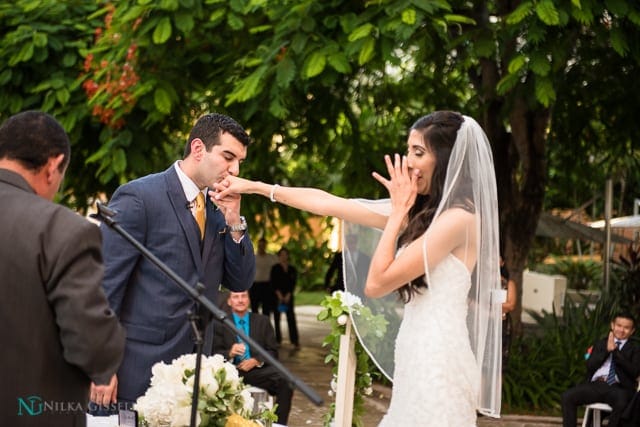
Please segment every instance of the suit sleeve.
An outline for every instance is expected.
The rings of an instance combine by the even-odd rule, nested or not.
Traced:
[[[268,318],[263,316],[259,316],[257,324],[260,327],[256,328],[255,339],[252,332],[251,336],[263,347],[266,352],[270,354],[273,358],[278,359],[278,352],[277,347],[278,345],[276,340],[275,333]],[[267,363],[259,356],[256,353],[255,355],[258,359]]]
[[[226,233],[225,244],[225,265],[223,283],[226,288],[233,291],[241,291],[248,290],[251,286],[255,278],[255,270],[256,270],[254,249],[249,234],[245,233],[240,243],[236,243],[231,236],[231,233]]]
[[[640,374],[640,350],[634,342],[628,341],[622,351],[616,350],[612,353],[616,365],[616,369],[621,369],[629,378],[636,379]],[[631,347],[627,350],[627,346]]]
[[[593,347],[592,352],[586,363],[588,379],[590,379],[593,375],[602,365],[605,361],[609,355],[606,347],[607,343],[606,339],[600,340],[594,343]]]
[[[51,225],[50,241],[45,243],[45,247],[53,247],[47,283],[47,297],[52,307],[59,330],[65,361],[79,367],[93,381],[98,384],[106,384],[117,370],[123,357],[125,334],[114,313],[109,307],[106,297],[100,285],[103,272],[99,230],[95,225],[85,220],[78,221],[76,216],[73,222],[65,220]]]
[[[141,255],[135,247],[109,226],[102,224],[101,228],[103,240],[103,251],[105,259],[105,274],[103,282],[103,286],[111,307],[120,316],[121,308],[127,285]],[[133,191],[132,187],[126,185],[116,190],[108,206],[117,212],[114,218],[117,224],[137,240],[144,244],[146,233],[146,215],[142,198]]]
[[[221,321],[215,320],[212,325],[214,330],[214,335],[212,353],[221,355],[227,360],[229,360],[229,353],[231,346],[235,343],[235,339],[231,332],[227,330],[227,328]]]

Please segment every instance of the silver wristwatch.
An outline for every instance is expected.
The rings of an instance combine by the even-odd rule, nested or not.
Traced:
[[[247,230],[247,224],[246,220],[244,216],[240,216],[240,224],[231,225],[227,225],[228,230],[231,232],[238,232]]]

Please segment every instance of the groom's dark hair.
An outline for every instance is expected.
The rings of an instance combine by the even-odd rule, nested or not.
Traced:
[[[245,146],[250,145],[251,139],[242,126],[231,117],[217,113],[211,113],[205,115],[198,119],[191,131],[187,142],[185,146],[184,154],[184,158],[188,157],[191,151],[191,142],[197,138],[203,141],[206,151],[210,151],[213,146],[220,144],[220,136],[224,131],[232,135]]]

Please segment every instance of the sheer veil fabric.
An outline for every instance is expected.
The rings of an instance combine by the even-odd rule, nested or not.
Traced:
[[[470,345],[476,360],[480,386],[476,410],[486,416],[499,417],[501,406],[501,310],[499,264],[499,249],[497,193],[494,168],[490,145],[484,131],[473,118],[464,115],[464,120],[458,132],[448,165],[442,200],[437,209],[434,220],[449,208],[462,206],[475,213],[478,242],[476,246],[476,264],[471,276],[471,284],[468,296],[467,324]],[[374,316],[374,321],[360,313],[352,313],[351,317],[358,338],[383,374],[393,381],[394,363],[393,347],[402,318],[403,306],[396,292],[379,299],[370,299],[364,296],[364,287],[368,268],[362,268],[362,259],[370,259],[376,247],[381,231],[344,221],[343,240],[357,236],[357,248],[352,245],[343,244],[343,265],[346,291],[359,296]],[[358,199],[360,203],[375,211],[388,215],[390,211],[389,200],[374,201]],[[430,280],[425,248],[429,243],[427,228],[423,251],[427,284]],[[355,252],[369,255],[364,257]],[[443,344],[434,342],[434,346]]]

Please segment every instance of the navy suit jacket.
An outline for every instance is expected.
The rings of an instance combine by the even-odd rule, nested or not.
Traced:
[[[611,353],[615,361],[615,371],[622,387],[631,391],[635,391],[637,384],[636,379],[640,374],[640,347],[635,341],[630,338],[620,351],[616,350],[612,353],[608,352],[607,348],[608,336],[595,342],[592,349],[592,352],[586,363],[587,367],[587,382],[590,382],[594,374],[604,363]]]
[[[146,176],[123,185],[116,190],[109,204],[116,212],[115,221],[192,287],[199,281],[206,286],[203,295],[216,305],[221,284],[233,291],[249,290],[255,275],[255,257],[250,237],[246,233],[239,244],[234,242],[231,234],[227,232],[224,216],[207,197],[206,203],[207,215],[204,242],[200,242],[199,229],[190,209],[173,164],[167,171]],[[194,351],[193,333],[187,314],[195,305],[191,298],[156,266],[140,254],[137,249],[109,227],[102,225],[105,266],[104,288],[110,303],[126,329],[127,337],[124,359],[118,372],[118,400],[134,401],[145,392],[149,385],[152,366],[158,361],[170,362],[181,355]],[[208,332],[209,340],[213,332],[210,324]]]

